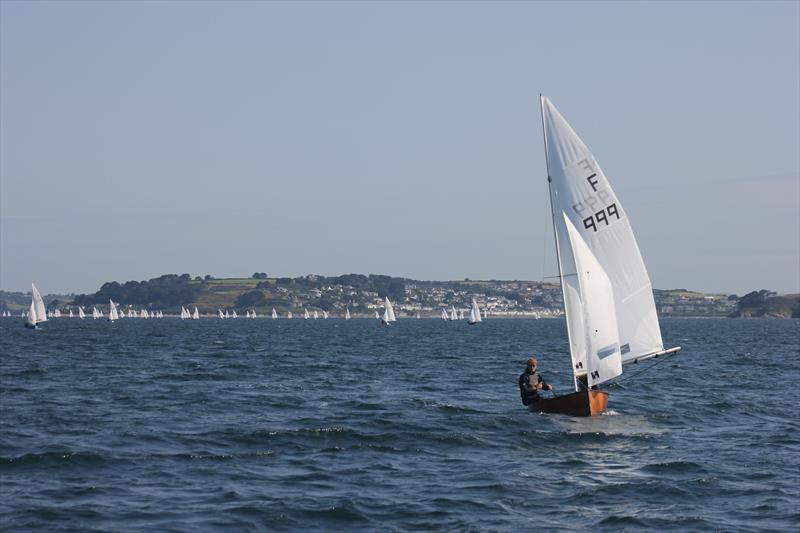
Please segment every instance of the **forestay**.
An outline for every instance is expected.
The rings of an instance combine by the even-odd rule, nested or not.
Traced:
[[[619,345],[622,363],[664,350],[650,281],[628,219],[623,208],[593,155],[549,100],[543,96],[541,100],[547,161],[554,221],[573,363],[576,375],[581,375],[579,364],[588,369],[585,341],[580,334],[585,328],[584,317],[570,311],[580,303],[580,288],[572,246],[567,245],[569,236],[566,224],[567,217],[610,281],[617,321]]]

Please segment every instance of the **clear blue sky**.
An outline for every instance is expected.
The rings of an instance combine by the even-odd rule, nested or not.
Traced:
[[[497,278],[539,279],[555,273],[537,93],[546,93],[592,149],[630,217],[655,287],[741,293],[757,288],[800,293],[800,7],[798,2],[554,3],[304,2],[1,2],[0,11],[0,288],[25,291],[34,280],[43,292],[92,291],[107,280],[145,279],[164,273],[242,277],[261,270],[271,275],[381,273],[426,279]]]

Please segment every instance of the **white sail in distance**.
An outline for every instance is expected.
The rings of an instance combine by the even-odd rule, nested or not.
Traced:
[[[347,307],[346,310],[345,316],[345,320],[350,320],[351,316],[349,311],[349,307]]]
[[[109,315],[108,320],[113,321],[118,320],[119,318],[118,312],[115,303],[111,300],[109,300]]]
[[[469,322],[472,323],[482,322],[481,313],[479,307],[475,299],[473,297],[472,302],[472,306],[470,310]]]
[[[395,313],[394,313],[392,305],[388,298],[389,297],[385,297],[384,307],[385,307],[383,318],[383,322],[390,323],[396,321]]]
[[[197,320],[200,318],[198,309],[195,305],[193,315],[192,314],[192,319]]]
[[[272,314],[271,316],[274,321],[275,318],[276,320],[278,316],[276,311],[275,308],[272,308]]]
[[[43,322],[47,321],[47,314],[44,302],[40,293],[32,282],[32,292],[31,290],[32,298],[31,306],[29,312],[29,322],[34,325]],[[32,317],[31,315],[31,311],[33,311]]]
[[[441,318],[446,321],[448,320],[448,318],[447,311],[444,309],[442,309]]]
[[[564,215],[568,218],[610,281],[615,305],[622,363],[663,351],[663,344],[650,281],[625,211],[592,153],[549,100],[542,95],[541,102],[551,200],[565,304],[566,309],[578,307],[580,300],[580,286],[576,274],[576,263]],[[584,347],[577,333],[573,334],[572,329],[583,331],[582,318],[578,316],[568,316],[568,328],[574,365],[588,362],[581,360]]]

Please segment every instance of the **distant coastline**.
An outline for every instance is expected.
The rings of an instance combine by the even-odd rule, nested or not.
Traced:
[[[162,310],[166,314],[177,314],[182,306],[197,307],[201,315],[216,315],[220,310],[255,311],[262,316],[275,310],[282,317],[288,313],[327,312],[334,316],[343,315],[348,308],[353,317],[373,317],[376,310],[383,309],[383,297],[389,297],[400,317],[440,317],[443,309],[466,310],[474,297],[482,310],[494,318],[563,318],[563,305],[560,285],[547,282],[519,280],[490,280],[426,281],[380,275],[349,274],[331,277],[312,275],[293,278],[273,277],[256,271],[250,278],[220,278],[170,274],[144,281],[106,282],[93,294],[48,295],[44,297],[49,308],[65,311],[81,306],[107,306],[109,299],[129,308]],[[702,293],[683,289],[654,289],[657,312],[662,317],[700,318],[728,317],[751,318],[783,318],[800,317],[800,295],[779,295],[766,290],[754,291],[744,296]],[[18,314],[30,305],[30,294],[0,291],[0,310]]]

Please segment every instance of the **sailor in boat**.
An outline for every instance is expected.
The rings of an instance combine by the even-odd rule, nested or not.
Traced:
[[[546,390],[553,391],[552,385],[546,383],[537,371],[538,366],[538,362],[535,357],[531,357],[527,361],[526,369],[519,377],[518,381],[519,385],[522,403],[527,406],[540,400],[539,390]]]

